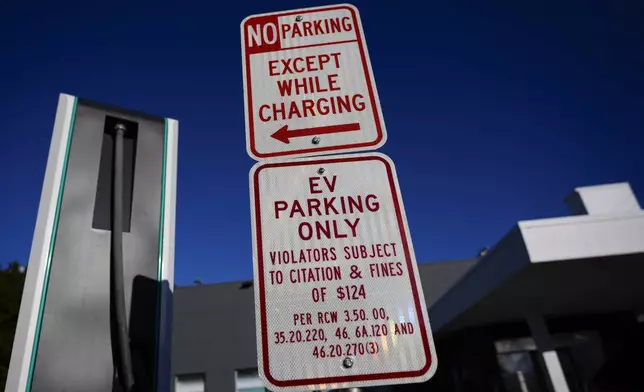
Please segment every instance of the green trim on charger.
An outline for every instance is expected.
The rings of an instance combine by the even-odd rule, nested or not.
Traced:
[[[45,275],[40,300],[36,329],[33,342],[27,382],[26,389],[27,392],[31,391],[40,337],[42,329],[43,315],[46,302],[52,262],[59,222],[60,212],[66,179],[70,152],[75,123],[78,99],[75,96],[74,99],[66,145],[65,153],[60,181],[52,231],[50,239],[48,254],[45,263]]]
[[[168,119],[164,117],[164,133],[163,162],[162,167],[160,213],[158,245],[157,296],[157,320],[155,329],[156,343],[157,347],[156,351],[154,381],[154,390],[158,390],[159,367],[159,363],[161,348],[161,338],[160,334],[161,326],[162,307],[163,289],[163,259],[165,223],[165,216],[166,176],[168,141]]]
[[[166,175],[167,156],[168,134],[168,120],[167,117],[164,121],[164,136],[163,159],[162,173],[161,184],[162,184],[161,191],[160,219],[159,228],[158,249],[159,253],[158,258],[158,263],[157,280],[161,282],[163,278],[163,260],[164,238],[164,229],[165,209]]]

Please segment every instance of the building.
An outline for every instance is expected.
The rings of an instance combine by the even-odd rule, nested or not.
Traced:
[[[577,188],[567,200],[572,216],[518,222],[496,245],[476,259],[420,264],[420,272],[437,348],[439,366],[435,377],[425,384],[402,385],[367,389],[380,391],[535,392],[644,391],[635,376],[644,363],[642,357],[644,333],[644,215],[628,183]],[[173,350],[173,371],[176,391],[263,391],[257,372],[255,326],[252,281],[175,288]]]

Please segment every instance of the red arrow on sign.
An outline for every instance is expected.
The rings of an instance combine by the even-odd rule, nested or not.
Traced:
[[[286,144],[290,144],[290,138],[310,136],[354,131],[360,130],[360,123],[350,123],[348,124],[316,127],[293,130],[288,131],[288,125],[284,125],[270,136]]]

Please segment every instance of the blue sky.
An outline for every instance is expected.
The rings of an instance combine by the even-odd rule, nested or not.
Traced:
[[[644,55],[642,51],[644,3],[636,1],[585,2],[483,2],[373,0],[352,2],[360,9],[389,136],[383,149],[396,163],[417,257],[424,262],[473,257],[481,247],[493,244],[519,220],[566,215],[563,199],[574,187],[629,180],[641,201],[644,194]],[[3,54],[0,69],[2,140],[0,151],[2,190],[0,197],[0,262],[28,260],[58,94],[65,93],[180,120],[180,149],[175,272],[177,284],[239,280],[252,278],[248,172],[253,163],[245,150],[239,22],[249,14],[336,3],[324,1],[242,1],[215,7],[216,2],[109,2],[102,6],[67,4],[63,1],[40,5],[0,4],[0,45]]]

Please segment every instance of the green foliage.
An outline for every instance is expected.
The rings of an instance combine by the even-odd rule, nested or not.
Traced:
[[[3,270],[0,265],[0,390],[4,390],[12,348],[13,341],[20,305],[25,276],[25,272],[23,267],[16,261],[9,263]]]

